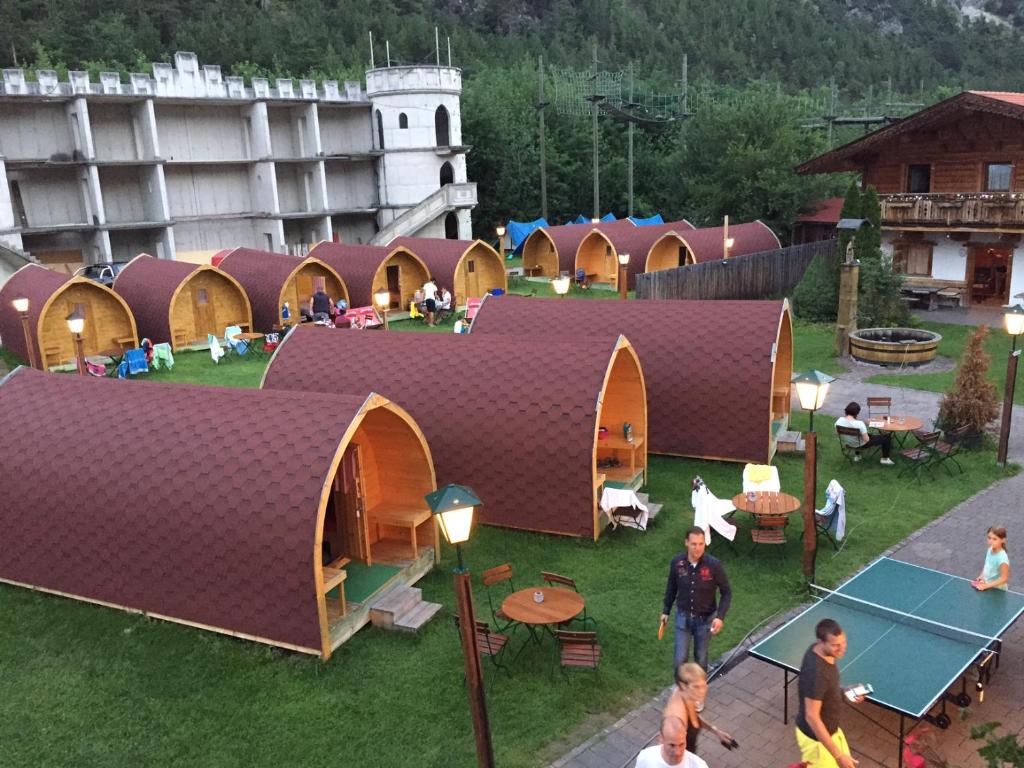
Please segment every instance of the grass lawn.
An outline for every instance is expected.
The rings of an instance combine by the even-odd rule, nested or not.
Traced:
[[[897,376],[889,374],[879,374],[866,379],[871,383],[877,383],[935,392],[946,392],[952,387],[956,374],[956,369],[940,373],[926,373]],[[1007,358],[1011,348],[1011,339],[1001,327],[992,327],[986,339],[985,347],[991,358],[991,363],[988,378],[996,384],[998,401],[1002,401],[1006,378]],[[942,337],[937,354],[959,361],[969,335],[975,330],[974,326],[951,325],[926,322],[922,322],[919,327],[939,333]],[[1024,404],[1024,386],[1017,386],[1014,396],[1014,404]]]
[[[0,701],[0,765],[322,766],[371,765],[474,766],[475,756],[458,639],[452,623],[454,553],[446,546],[441,566],[419,582],[425,599],[442,603],[446,609],[416,637],[367,628],[343,645],[329,662],[100,607],[0,585],[0,664],[4,689]],[[464,550],[469,567],[477,572],[504,562],[512,563],[520,589],[536,584],[542,568],[575,576],[598,625],[604,652],[600,673],[560,673],[552,644],[526,651],[507,676],[487,666],[490,716],[498,764],[514,768],[544,765],[671,683],[671,637],[658,643],[656,633],[667,566],[692,518],[688,492],[693,474],[700,474],[718,496],[730,496],[741,488],[741,465],[652,456],[648,490],[665,508],[648,532],[608,531],[598,543],[482,527]],[[941,469],[934,482],[918,485],[875,463],[848,464],[834,441],[824,436],[819,445],[819,490],[834,476],[848,489],[848,543],[837,555],[823,539],[818,562],[818,581],[832,585],[967,497],[1017,469],[997,470],[992,450],[963,455],[966,474],[951,478]],[[744,538],[735,552],[717,538],[710,550],[725,561],[736,594],[723,632],[712,644],[713,656],[726,651],[767,618],[803,600],[799,535],[803,524],[794,517],[785,550],[753,553]],[[173,371],[153,374],[148,379],[257,387],[264,364],[248,359],[214,366],[207,353],[182,353]],[[829,370],[831,330],[823,326],[798,325],[796,330],[797,366]],[[802,496],[803,458],[782,456],[777,460],[784,489]],[[482,619],[489,616],[486,592],[477,584],[476,607]],[[793,414],[794,429],[806,427],[804,414]],[[526,636],[522,630],[513,638],[514,651]],[[988,522],[978,520],[979,543]]]

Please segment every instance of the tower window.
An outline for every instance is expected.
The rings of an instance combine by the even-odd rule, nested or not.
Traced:
[[[399,129],[408,129],[408,118],[406,113],[399,113]]]

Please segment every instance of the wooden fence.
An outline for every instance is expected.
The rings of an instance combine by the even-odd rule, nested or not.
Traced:
[[[734,257],[724,261],[719,260],[638,275],[636,285],[636,297],[642,299],[761,299],[788,295],[801,280],[808,265],[816,258],[834,260],[836,256],[836,240],[828,240]]]

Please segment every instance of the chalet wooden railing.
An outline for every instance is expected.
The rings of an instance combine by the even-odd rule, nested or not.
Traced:
[[[883,225],[889,227],[959,227],[988,228],[1002,230],[1024,230],[1024,194],[1012,193],[942,193],[938,194],[897,194],[881,196],[881,214]]]

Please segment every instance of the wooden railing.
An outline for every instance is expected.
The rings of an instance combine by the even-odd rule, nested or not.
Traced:
[[[950,228],[963,227],[1001,229],[1024,229],[1024,194],[1010,193],[942,193],[938,194],[897,194],[881,196],[881,214],[883,225],[889,227],[925,227]]]

